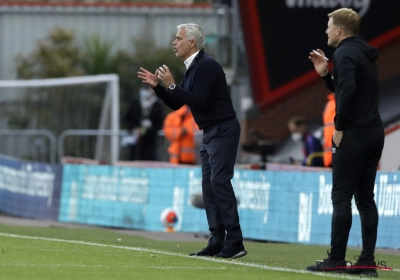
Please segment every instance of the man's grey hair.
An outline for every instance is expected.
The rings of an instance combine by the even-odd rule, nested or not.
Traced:
[[[178,30],[183,29],[186,31],[186,36],[188,41],[191,40],[195,40],[196,42],[196,49],[199,50],[203,49],[205,45],[205,35],[203,30],[199,25],[192,23],[187,23],[185,24],[181,24],[177,26]]]

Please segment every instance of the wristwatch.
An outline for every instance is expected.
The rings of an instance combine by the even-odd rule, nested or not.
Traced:
[[[176,87],[177,86],[173,83],[169,85],[168,89],[170,90],[174,90]]]

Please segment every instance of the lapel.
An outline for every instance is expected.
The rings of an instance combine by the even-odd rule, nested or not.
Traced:
[[[197,54],[190,65],[186,71],[184,76],[182,82],[181,86],[187,90],[189,90],[190,85],[189,74],[190,70],[194,67],[198,58],[200,54],[204,53],[204,49],[201,49]]]
[[[188,72],[196,63],[197,58],[199,57],[200,53],[204,52],[204,51],[202,48],[197,54],[188,68],[186,72]]]

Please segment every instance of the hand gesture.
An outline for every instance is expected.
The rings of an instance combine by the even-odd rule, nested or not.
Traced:
[[[309,58],[314,65],[314,67],[317,73],[322,77],[326,76],[328,73],[328,63],[325,59],[325,55],[323,51],[319,49],[317,49],[317,51],[320,55],[314,52],[310,52],[310,54]]]
[[[158,79],[162,81],[163,85],[164,84],[167,88],[170,84],[175,83],[174,78],[169,69],[166,65],[162,65],[164,66],[161,66],[157,69],[158,73]]]
[[[140,66],[140,70],[138,72],[138,77],[143,80],[141,81],[148,84],[153,88],[156,87],[158,83],[158,80],[159,70],[156,70],[155,74],[153,74],[147,70],[141,67]]]

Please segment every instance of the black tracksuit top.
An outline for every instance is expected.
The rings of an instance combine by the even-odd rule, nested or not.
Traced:
[[[376,61],[379,55],[378,50],[368,44],[360,37],[359,36],[349,37],[341,41],[333,55],[333,65],[332,76],[329,74],[324,77],[325,84],[328,89],[335,93],[336,107],[335,128],[339,131],[354,128],[364,128],[373,127],[382,124],[382,122],[379,111],[379,87]]]
[[[236,115],[229,92],[226,79],[225,74],[220,64],[212,57],[204,52],[204,49],[200,51],[185,74],[182,82],[172,91],[166,89],[159,84],[154,88],[156,95],[171,109],[176,110],[186,104],[190,107],[192,113],[195,121],[201,130],[224,121],[235,117]]]

